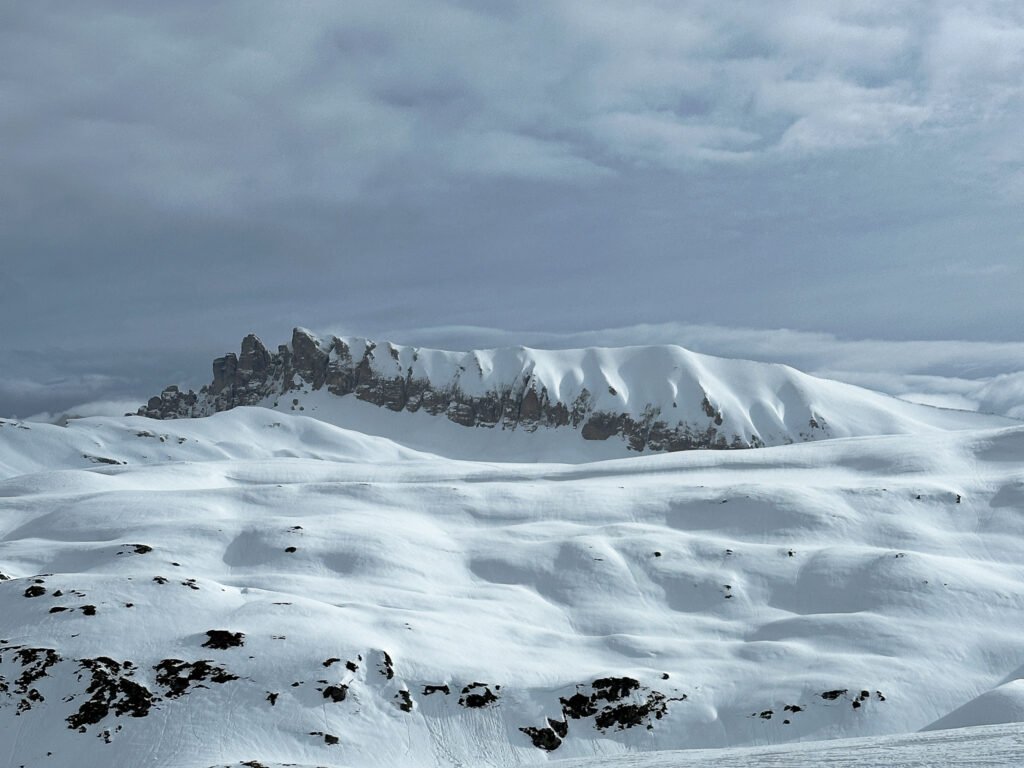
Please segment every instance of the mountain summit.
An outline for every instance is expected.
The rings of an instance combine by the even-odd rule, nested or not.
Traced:
[[[960,429],[1009,424],[1004,419],[913,404],[861,388],[810,376],[787,366],[721,358],[695,353],[673,345],[547,350],[522,347],[456,352],[399,345],[356,337],[320,337],[296,327],[290,343],[271,352],[255,334],[244,337],[239,354],[230,353],[213,361],[213,380],[197,393],[170,386],[139,409],[138,414],[158,419],[203,417],[240,406],[254,405],[299,412],[350,427],[355,411],[331,408],[331,401],[340,398],[376,406],[385,411],[430,414],[461,426],[533,433],[541,429],[574,430],[585,441],[609,441],[623,452],[751,448],[836,437],[915,433],[937,429]],[[359,411],[357,428],[380,434],[382,421]]]

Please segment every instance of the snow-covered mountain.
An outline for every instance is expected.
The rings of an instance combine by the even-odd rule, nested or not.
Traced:
[[[439,441],[463,458],[605,458],[639,452],[676,451],[697,448],[746,448],[858,435],[905,434],[1011,424],[1007,419],[917,405],[854,386],[809,376],[789,367],[700,355],[676,346],[577,349],[552,351],[523,348],[451,352],[380,343],[360,338],[319,338],[297,327],[290,343],[272,354],[254,334],[243,339],[240,355],[230,354],[213,361],[213,381],[198,393],[171,386],[140,409],[139,414],[162,419],[205,416],[246,404],[315,416],[326,421],[436,452]],[[564,437],[532,439],[532,434],[556,431]]]
[[[662,750],[756,746],[980,725],[1024,719],[1024,563],[1024,426],[945,431],[922,415],[908,434],[859,437],[742,451],[691,451],[596,462],[519,464],[455,460],[288,412],[240,407],[205,418],[161,422],[137,417],[75,419],[65,427],[0,420],[0,764],[25,767],[162,766],[512,766],[576,758],[601,766],[662,766],[681,759]],[[899,748],[918,755],[929,743],[953,755],[967,736],[924,735],[826,748],[791,747],[788,766],[824,749],[834,764],[882,765]],[[971,744],[994,744],[1008,766],[1020,763],[1019,726],[970,732]],[[759,749],[698,764],[773,764],[779,753]],[[810,379],[808,402],[831,425],[870,422],[842,420]],[[534,432],[556,454],[563,432],[582,445],[577,432],[554,429]],[[425,414],[390,413],[395,420],[422,418],[464,434],[480,433]],[[962,426],[966,416],[910,407],[904,413],[935,415]],[[454,452],[455,440],[442,430],[438,448]],[[804,379],[773,367],[781,381]]]

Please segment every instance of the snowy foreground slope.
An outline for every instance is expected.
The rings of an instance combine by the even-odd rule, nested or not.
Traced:
[[[1020,765],[1024,726],[969,727],[1024,720],[1024,426],[845,439],[743,451],[696,451],[576,464],[504,464],[452,460],[310,419],[258,408],[237,408],[208,418],[160,422],[135,417],[78,419],[66,427],[0,421],[0,586],[0,765],[23,766],[396,766],[506,766],[554,761],[597,766],[889,764],[884,758],[903,754],[906,765],[940,765],[971,753],[979,765]],[[932,726],[963,729],[896,737]],[[852,738],[827,746],[794,742]],[[665,752],[728,747],[726,752]]]

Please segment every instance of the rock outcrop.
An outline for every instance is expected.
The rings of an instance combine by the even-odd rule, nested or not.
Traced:
[[[490,354],[504,353],[504,376],[495,372],[494,360],[476,352],[458,353],[404,347],[362,339],[332,337],[322,340],[302,328],[294,329],[291,342],[272,352],[252,333],[242,340],[240,355],[230,353],[213,361],[213,380],[197,393],[170,386],[139,409],[137,414],[156,419],[194,418],[250,404],[289,407],[294,394],[323,390],[340,397],[350,396],[392,411],[427,412],[466,427],[532,431],[542,428],[575,428],[585,440],[623,439],[632,451],[666,451],[749,448],[767,444],[753,429],[730,429],[721,409],[714,405],[710,394],[694,382],[693,402],[669,403],[618,404],[616,388],[602,381],[595,388],[609,391],[600,405],[585,376],[569,398],[551,393],[528,350],[500,350]],[[809,411],[804,432],[770,441],[785,442],[829,436],[823,419]]]

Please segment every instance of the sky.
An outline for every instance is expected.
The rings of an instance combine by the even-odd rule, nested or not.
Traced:
[[[0,5],[0,416],[56,412],[88,403],[139,403],[171,382],[197,387],[209,380],[209,362],[254,330],[272,346],[287,340],[293,325],[444,346],[680,343],[703,352],[774,360],[942,404],[979,407],[996,376],[1023,395],[1024,252],[1024,5],[1012,0],[688,1],[348,0],[341,2],[103,2],[71,4],[39,0]]]

